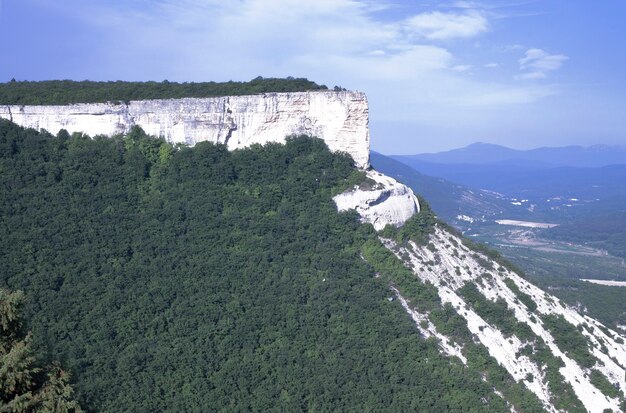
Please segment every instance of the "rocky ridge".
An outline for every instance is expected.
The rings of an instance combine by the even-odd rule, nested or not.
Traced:
[[[71,133],[80,132],[92,136],[103,135],[110,136],[126,133],[136,124],[150,135],[164,137],[168,142],[192,145],[205,141],[223,144],[232,150],[256,144],[282,143],[288,135],[305,134],[323,139],[331,151],[348,153],[360,169],[368,170],[370,149],[368,101],[364,93],[350,91],[309,91],[311,92],[269,93],[258,95],[137,101],[109,103],[87,103],[57,106],[47,105],[0,105],[0,116],[22,126],[50,132],[55,134],[64,129]],[[366,222],[371,222],[378,230],[389,224],[399,226],[419,210],[419,203],[409,188],[391,178],[370,170],[367,175],[376,182],[376,188],[358,189],[334,198],[341,209],[357,208]]]
[[[80,132],[93,136],[100,135],[111,136],[128,132],[136,124],[150,135],[164,137],[168,142],[192,145],[204,141],[225,144],[231,149],[272,142],[283,142],[286,136],[297,134],[306,134],[324,139],[331,150],[349,153],[359,168],[367,168],[369,164],[368,102],[364,93],[350,91],[309,91],[311,92],[271,93],[258,95],[135,101],[108,103],[86,103],[57,106],[35,105],[0,105],[0,117],[13,121],[21,126],[46,130],[54,134],[63,128],[71,133]]]
[[[547,412],[570,411],[556,408],[555,396],[547,376],[547,366],[535,355],[539,347],[547,348],[554,358],[562,361],[558,371],[562,380],[570,387],[588,412],[622,412],[624,400],[620,397],[612,397],[604,393],[591,378],[593,374],[600,373],[614,388],[626,394],[626,337],[606,327],[597,321],[578,312],[532,284],[509,269],[495,262],[485,255],[468,248],[457,235],[437,226],[426,245],[418,245],[412,241],[403,246],[390,239],[380,238],[384,245],[414,273],[418,280],[436,286],[442,304],[449,303],[464,320],[476,343],[483,345],[500,366],[504,367],[514,380],[528,388],[541,402]],[[469,284],[475,286],[483,299],[493,303],[500,300],[515,317],[515,321],[533,330],[530,337],[519,337],[515,334],[505,334],[503,326],[486,319],[478,311],[463,295],[463,288]],[[420,313],[402,294],[396,287],[390,287],[425,338],[436,336],[442,352],[467,364],[468,350],[464,344],[456,342],[454,338],[438,333],[428,314]],[[593,361],[592,365],[584,366],[557,339],[545,319],[547,317],[562,317],[561,322],[575,327],[584,337],[589,354]]]
[[[361,215],[362,221],[371,223],[376,230],[381,230],[387,225],[400,226],[420,210],[419,202],[410,188],[385,175],[373,170],[368,170],[366,176],[375,183],[370,186],[366,185],[356,186],[351,190],[335,196],[333,199],[339,211],[354,209]]]

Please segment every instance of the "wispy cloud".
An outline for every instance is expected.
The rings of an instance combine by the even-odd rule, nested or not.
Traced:
[[[565,61],[569,59],[567,56],[560,54],[550,54],[541,49],[533,48],[527,50],[524,57],[519,60],[520,68],[524,73],[518,76],[519,79],[526,80],[544,79],[548,77],[548,73],[560,69]]]
[[[464,9],[471,9],[480,8],[484,6],[482,5],[477,2],[473,1],[460,0],[452,3],[452,7]]]
[[[470,10],[462,14],[456,13],[445,13],[437,11],[426,13],[421,13],[408,18],[405,22],[405,26],[409,33],[418,37],[430,40],[448,40],[458,38],[469,38],[488,31],[489,27],[487,18],[480,12],[474,10]]]
[[[454,71],[459,72],[465,72],[473,68],[473,66],[471,65],[457,65],[450,68]]]
[[[52,3],[45,0],[28,0],[70,15],[98,31],[97,53],[99,61],[97,77],[101,79],[165,79],[182,81],[248,79],[258,76],[305,76],[332,87],[336,84],[365,91],[370,95],[373,117],[392,119],[413,119],[430,116],[436,110],[444,117],[451,107],[479,107],[526,103],[558,92],[549,86],[528,85],[480,78],[472,68],[483,66],[480,61],[472,61],[472,56],[458,57],[454,48],[472,47],[478,37],[490,33],[490,17],[478,3],[468,3],[452,12],[438,10],[380,19],[378,13],[392,3],[361,0],[318,0],[311,2],[296,0],[240,0],[236,2],[210,0],[128,0],[124,7],[101,0],[94,0],[87,6],[83,0],[68,0]],[[538,72],[542,66],[533,69],[531,60],[523,64]]]

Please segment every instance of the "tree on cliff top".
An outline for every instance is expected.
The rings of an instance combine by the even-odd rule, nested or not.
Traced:
[[[146,82],[139,82],[111,81],[107,82],[62,80],[42,81],[20,81],[0,83],[0,104],[7,105],[63,105],[75,103],[127,102],[133,100],[190,98],[200,98],[239,95],[250,95],[279,92],[299,92],[321,90],[328,90],[327,86],[318,84],[305,78],[264,78],[260,76],[247,82],[188,82],[180,83],[167,81],[159,82],[150,81]]]
[[[68,376],[57,363],[45,369],[37,367],[35,356],[31,348],[31,334],[23,332],[19,309],[23,299],[23,294],[19,291],[11,293],[0,289],[0,412],[35,412],[58,413],[81,412],[80,406],[73,399],[73,391],[68,382]]]

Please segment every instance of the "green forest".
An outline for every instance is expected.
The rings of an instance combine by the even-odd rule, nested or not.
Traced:
[[[24,301],[24,294],[20,292],[10,292],[0,289],[0,412],[66,413],[78,413],[82,411],[79,405],[74,398],[73,390],[69,382],[69,375],[61,367],[57,361],[49,365],[42,365],[37,358],[32,346],[32,335],[24,329],[21,308]]]
[[[493,393],[494,384],[511,380],[477,348],[469,366],[441,355],[434,339],[423,340],[389,287],[388,276],[376,278],[377,270],[388,270],[420,304],[434,309],[447,334],[467,337],[466,329],[450,307],[441,308],[433,288],[410,281],[403,266],[379,246],[373,227],[360,224],[356,213],[337,213],[331,197],[363,178],[347,155],[331,153],[320,139],[291,136],[285,145],[273,144],[228,152],[224,146],[204,142],[192,147],[174,147],[135,128],[126,136],[91,138],[61,131],[56,137],[0,120],[0,289],[23,293],[22,315],[38,365],[60,365],[69,372],[76,399],[84,411],[196,411],[399,411],[460,412],[510,411],[503,399]],[[520,403],[523,411],[538,411],[537,401],[512,382],[504,390]],[[384,268],[376,270],[360,256],[364,254],[386,254]],[[407,227],[417,229],[416,238],[423,237],[427,215]]]
[[[606,214],[590,217],[570,223],[564,224],[544,231],[543,234],[548,237],[554,239],[575,242],[606,250],[611,254],[622,258],[626,258],[626,211],[621,210]]]
[[[319,85],[304,78],[264,78],[260,76],[248,82],[231,81],[227,82],[187,82],[181,83],[165,81],[161,82],[148,81],[142,82],[110,81],[106,82],[62,80],[42,81],[12,81],[0,84],[0,104],[11,105],[62,105],[78,103],[128,102],[134,100],[185,98],[191,97],[198,98],[221,96],[248,95],[276,92],[297,92],[329,89],[324,85]],[[335,90],[341,90],[340,87],[335,86]]]

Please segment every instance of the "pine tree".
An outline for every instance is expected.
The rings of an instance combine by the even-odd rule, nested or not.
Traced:
[[[24,297],[22,292],[8,292],[0,289],[0,413],[20,413],[24,412],[49,413],[60,413],[81,412],[79,405],[73,398],[68,376],[56,362],[47,369],[38,368],[31,344],[31,334],[23,332],[19,309]]]

